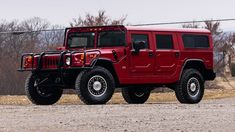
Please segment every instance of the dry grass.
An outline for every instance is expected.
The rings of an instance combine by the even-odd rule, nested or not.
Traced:
[[[212,90],[207,90],[205,91],[204,100],[211,99],[218,99],[222,98],[235,97],[235,90],[228,90],[218,89],[214,89]],[[31,104],[29,100],[28,100],[26,96],[0,96],[0,105],[27,105]],[[167,102],[176,101],[175,95],[174,92],[169,92],[167,93],[152,93],[148,101],[148,103],[156,103]],[[73,94],[71,95],[65,94],[60,100],[57,104],[71,104],[69,105],[76,104],[82,104],[77,95]],[[121,104],[125,103],[121,95],[121,93],[115,93],[113,97],[109,102],[109,104]]]

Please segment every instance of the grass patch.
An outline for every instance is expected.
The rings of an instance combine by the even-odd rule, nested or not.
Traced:
[[[210,90],[206,89],[205,92],[205,94],[203,100],[214,99],[218,99],[231,97],[235,97],[235,90],[230,90],[216,89]],[[0,96],[0,105],[28,105],[32,103],[26,98],[28,97],[21,95],[23,96]],[[159,103],[168,102],[177,101],[175,96],[174,92],[169,92],[165,93],[151,93],[151,95],[148,101],[148,103]],[[82,104],[82,103],[78,97],[74,94],[69,95],[65,93],[57,104],[66,104],[71,105]],[[115,93],[112,98],[108,103],[111,104],[122,104],[126,103],[123,98],[121,94],[121,93],[117,92],[119,93]]]

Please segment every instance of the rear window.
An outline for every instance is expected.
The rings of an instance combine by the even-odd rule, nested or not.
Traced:
[[[208,48],[209,46],[209,40],[208,36],[204,35],[191,35],[185,34],[184,36],[183,34],[183,39],[184,47],[187,48]]]

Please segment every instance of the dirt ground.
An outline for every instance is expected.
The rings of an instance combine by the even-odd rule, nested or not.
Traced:
[[[93,131],[115,131],[131,132],[140,131],[138,132],[147,131],[219,131],[235,132],[235,98],[233,98],[205,100],[198,104],[191,105],[177,103],[179,102],[150,103],[139,105],[116,104],[100,105],[58,105],[46,106],[24,105],[0,105],[0,131],[10,131],[8,132],[17,131],[37,131],[41,132],[52,131],[58,132],[59,131],[82,131],[86,132]]]
[[[57,104],[49,106],[36,106],[31,104],[25,96],[0,96],[0,132],[5,131],[9,132],[16,131],[36,131],[40,132],[55,131],[55,132],[66,131],[92,132],[107,131],[139,132],[148,131],[177,131],[181,132],[194,131],[218,131],[235,132],[235,85],[234,81],[228,83],[221,81],[214,86],[215,83],[211,83],[210,87],[215,87],[218,89],[206,89],[203,100],[198,104],[181,104],[177,102],[175,97],[174,92],[160,93],[152,93],[146,104],[138,105],[129,105],[125,103],[120,93],[115,93],[110,102],[106,105],[83,105],[76,95],[69,95],[65,94]]]

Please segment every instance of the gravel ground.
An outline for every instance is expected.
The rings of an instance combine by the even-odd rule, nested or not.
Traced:
[[[0,105],[0,131],[38,131],[42,132],[49,131],[85,131],[83,132],[92,131],[142,131],[214,131],[222,131],[235,132],[235,98],[228,98],[226,99],[203,101],[199,104],[191,105],[184,105],[177,102],[161,103],[137,105],[115,104],[90,106],[86,105],[63,105],[43,106],[27,105],[23,106],[17,105]]]

